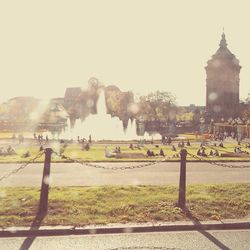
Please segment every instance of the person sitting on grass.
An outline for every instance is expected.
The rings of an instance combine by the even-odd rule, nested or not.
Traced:
[[[219,147],[223,147],[224,148],[223,142],[221,141],[219,145]]]
[[[176,149],[175,145],[172,145],[172,151],[176,151]]]
[[[197,152],[197,156],[201,156],[201,149],[199,148]]]
[[[244,153],[241,149],[240,147],[235,147],[234,150],[235,153]]]
[[[129,148],[132,150],[134,150],[134,147],[132,143],[129,145]]]
[[[202,149],[201,154],[201,156],[206,157],[207,157],[207,153],[206,155],[205,149]]]
[[[187,142],[187,146],[191,146],[189,139]]]
[[[116,147],[114,151],[112,152],[117,153],[121,153],[120,147]]]
[[[181,156],[179,154],[175,154],[171,157],[175,158],[179,158]]]
[[[30,152],[29,151],[25,152],[22,156],[22,158],[27,158],[31,156]]]
[[[165,157],[165,156],[164,152],[161,148],[160,151],[159,155]]]
[[[87,152],[90,148],[90,145],[88,141],[87,144],[85,145],[85,149]]]
[[[213,156],[214,154],[213,150],[210,150],[209,156]]]
[[[7,150],[7,154],[11,155],[15,155],[16,153],[14,149],[10,146],[8,146]]]
[[[154,152],[149,150],[147,150],[147,155],[148,157],[155,156]]]
[[[116,157],[116,153],[113,152],[108,150],[107,145],[105,148],[105,157],[108,158],[112,158]]]
[[[219,154],[218,150],[215,150],[214,156],[218,157],[219,155]]]

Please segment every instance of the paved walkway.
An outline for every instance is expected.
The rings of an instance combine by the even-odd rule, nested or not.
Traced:
[[[61,236],[39,237],[17,238],[0,238],[0,245],[2,250],[28,250],[26,249],[35,250],[42,250],[53,249],[68,250],[72,249],[76,250],[80,250],[84,249],[89,250],[175,250],[198,250],[202,249],[207,250],[211,250],[222,249],[227,250],[231,249],[238,250],[248,250],[250,243],[250,230],[236,230],[234,231],[210,231],[176,232],[133,234],[101,235],[75,236]]]
[[[179,175],[180,163],[177,162],[173,163],[168,162],[164,163],[159,163],[155,165],[142,168],[123,170],[100,169],[86,166],[82,166],[76,163],[52,163],[51,172],[50,184],[53,186],[85,186],[108,185],[162,185],[171,184],[178,185],[179,179]],[[228,168],[216,166],[206,163],[187,163],[187,184],[199,184],[222,183],[250,183],[250,168],[238,169],[240,168]],[[24,169],[1,182],[0,181],[0,186],[40,186],[41,182],[43,168],[43,164],[31,164]],[[21,165],[21,164],[0,164],[0,176],[2,176]],[[98,165],[109,167],[138,166],[144,163],[98,163]],[[248,163],[232,163],[235,165],[245,165]]]

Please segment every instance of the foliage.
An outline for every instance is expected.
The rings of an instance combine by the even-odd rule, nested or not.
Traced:
[[[250,104],[244,104],[246,105],[241,105],[241,117],[247,120],[250,120]]]
[[[184,112],[182,113],[177,115],[176,117],[178,121],[193,121],[194,115],[194,113],[190,112]]]
[[[32,112],[36,111],[39,105],[39,100],[35,98],[31,97],[16,97],[9,100],[5,103],[0,104],[0,115],[7,118],[5,119],[8,120],[13,120],[22,121],[27,120],[31,117],[29,117]]]
[[[145,96],[141,96],[139,102],[139,111],[138,115],[143,117],[143,119],[147,121],[158,120],[164,121],[171,120],[175,120],[178,110],[175,104],[176,99],[170,92],[166,92],[156,91]]]
[[[133,118],[133,114],[130,112],[128,108],[130,104],[134,102],[133,93],[131,92],[123,92],[118,89],[117,90],[113,89],[113,90],[108,89],[107,91],[106,89],[106,102],[109,115],[110,113],[112,116],[116,116],[118,117],[122,120],[128,120],[129,118]]]

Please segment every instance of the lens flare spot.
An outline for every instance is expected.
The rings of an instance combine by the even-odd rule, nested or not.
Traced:
[[[217,113],[219,113],[221,110],[221,106],[217,105],[216,104],[213,108],[213,111]]]
[[[208,98],[210,99],[208,100],[214,101],[218,98],[218,94],[214,92],[212,92],[213,93],[210,93]]]

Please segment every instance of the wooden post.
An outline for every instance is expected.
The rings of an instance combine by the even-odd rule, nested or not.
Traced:
[[[185,208],[186,200],[186,159],[187,153],[186,149],[182,149],[180,153],[181,157],[180,167],[180,171],[179,188],[179,192],[178,207],[182,208],[183,209]]]
[[[41,188],[40,197],[39,210],[39,214],[45,214],[47,213],[48,205],[48,199],[49,185],[50,171],[51,159],[52,149],[50,148],[46,148],[45,151],[45,157],[43,173]]]

